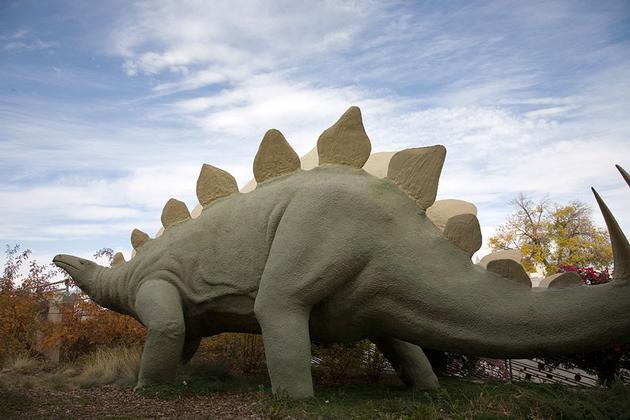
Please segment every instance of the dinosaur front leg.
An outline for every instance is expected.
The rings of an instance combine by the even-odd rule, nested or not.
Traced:
[[[257,319],[261,327],[267,365],[272,385],[273,394],[284,393],[293,398],[303,398],[313,396],[313,388],[311,372],[311,347],[308,322],[310,309],[288,299],[284,296],[278,295],[270,296],[264,292],[257,295],[255,306],[255,311]]]
[[[151,280],[144,283],[138,291],[135,304],[135,309],[139,319],[148,328],[148,333],[141,359],[141,365],[136,389],[148,384],[174,381],[182,353],[185,334],[185,326],[180,295],[176,287],[166,281],[156,280]]]
[[[438,381],[425,354],[419,346],[407,342],[392,338],[380,338],[372,340],[383,354],[390,362],[397,372],[401,380],[408,386],[418,390],[424,390],[435,389],[439,386]]]

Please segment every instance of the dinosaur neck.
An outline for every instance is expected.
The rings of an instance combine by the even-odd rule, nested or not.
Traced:
[[[94,301],[103,306],[114,311],[130,315],[134,315],[133,306],[133,302],[129,301],[128,274],[131,265],[130,263],[115,267],[100,267],[94,277],[91,290],[89,294]]]
[[[431,281],[432,289],[424,288],[421,293],[403,297],[399,302],[399,319],[413,326],[400,332],[405,339],[430,348],[489,357],[526,357],[593,350],[608,345],[622,344],[630,339],[630,320],[627,313],[627,303],[630,299],[630,282],[617,280],[607,284],[596,286],[578,286],[562,289],[532,289],[470,264],[464,264],[460,267]]]

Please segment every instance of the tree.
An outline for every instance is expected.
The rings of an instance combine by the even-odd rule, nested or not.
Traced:
[[[496,234],[489,239],[489,245],[493,250],[510,249],[519,249],[523,255],[522,263],[527,271],[532,272],[539,268],[543,269],[545,276],[557,273],[560,266],[565,265],[584,267],[591,266],[601,269],[608,268],[612,263],[612,253],[607,230],[596,226],[592,220],[590,208],[584,203],[574,200],[565,205],[550,203],[547,198],[536,202],[525,194],[519,194],[511,203],[516,209],[505,223],[497,228]]]
[[[35,347],[35,331],[41,328],[44,323],[41,316],[46,310],[46,298],[51,289],[49,282],[55,275],[55,270],[30,259],[31,250],[20,251],[19,245],[12,247],[6,246],[6,259],[4,269],[0,277],[0,364],[6,359],[19,354],[33,352]],[[23,270],[22,266],[28,266],[28,270]]]

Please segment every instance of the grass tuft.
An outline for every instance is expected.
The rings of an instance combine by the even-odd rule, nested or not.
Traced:
[[[25,374],[30,374],[42,369],[41,368],[41,363],[37,360],[27,354],[20,354],[16,356],[8,360],[8,361],[5,365],[5,369],[13,371],[18,373]]]
[[[140,364],[140,359],[142,350],[139,348],[119,347],[100,349],[87,355],[80,363],[79,373],[73,380],[81,387],[101,386],[99,385],[113,384],[131,386],[136,383]],[[75,372],[69,369],[64,372],[68,376],[72,376]]]

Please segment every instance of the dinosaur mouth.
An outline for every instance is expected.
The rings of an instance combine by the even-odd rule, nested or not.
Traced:
[[[62,269],[68,272],[70,271],[67,269],[74,270],[79,270],[79,268],[70,261],[72,259],[64,255],[58,255],[53,258],[52,262],[57,266]]]

